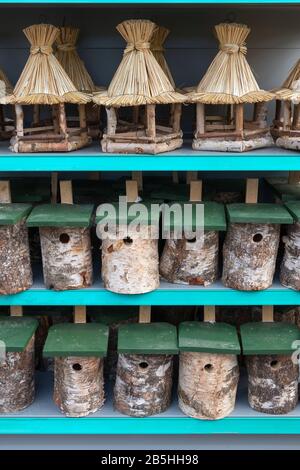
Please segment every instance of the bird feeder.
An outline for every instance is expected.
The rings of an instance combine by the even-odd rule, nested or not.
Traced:
[[[108,332],[107,326],[93,323],[85,323],[85,307],[75,307],[75,323],[68,323],[55,325],[50,328],[44,349],[44,356],[54,358],[54,401],[63,414],[72,417],[79,417],[86,416],[97,411],[103,406],[104,398],[103,359],[107,352]]]
[[[95,85],[82,59],[80,58],[76,48],[76,44],[78,40],[79,33],[79,29],[68,26],[59,28],[59,33],[56,39],[56,57],[75,86],[78,91],[91,95],[101,89]],[[94,138],[101,138],[100,125],[100,107],[96,106],[92,103],[88,103],[85,107],[86,113],[86,126],[88,130],[88,135]],[[79,116],[67,116],[67,122],[69,127],[78,127],[79,121]]]
[[[171,151],[182,146],[182,132],[180,128],[181,110],[181,105],[187,98],[175,91],[167,76],[155,58],[151,50],[151,40],[157,27],[153,22],[146,20],[127,20],[117,26],[117,30],[127,42],[122,61],[117,70],[109,86],[108,90],[94,95],[93,99],[95,103],[106,107],[107,117],[107,128],[104,133],[101,143],[103,152],[134,153],[140,154],[145,153],[154,154]],[[164,126],[159,125],[156,118],[156,105],[174,105],[172,125]],[[121,110],[128,107],[132,117],[123,121]]]
[[[280,89],[275,90],[276,104],[276,108],[275,117],[271,131],[277,146],[280,147],[295,150],[300,150],[300,84],[299,80],[300,76],[300,60],[298,60],[290,72],[287,78]]]
[[[300,335],[300,331],[295,324],[273,322],[273,306],[265,306],[263,309],[263,322],[257,323],[249,323],[241,326],[241,337],[243,352],[246,357],[247,370],[248,374],[248,398],[250,406],[255,410],[263,413],[280,415],[285,414],[293,410],[296,406],[298,402],[298,384],[299,368],[298,361],[293,354],[299,343]]]
[[[227,205],[227,212],[229,224],[223,248],[223,272],[222,279],[224,286],[240,290],[264,290],[272,285],[276,264],[277,255],[280,237],[280,224],[292,224],[293,218],[285,208],[279,204],[261,203],[257,203],[258,180],[254,179],[247,179],[246,203],[238,204],[231,204]]]
[[[274,98],[273,94],[260,89],[248,63],[246,57],[247,49],[244,42],[251,30],[246,25],[231,23],[222,23],[214,27],[219,43],[219,51],[195,91],[189,93],[190,101],[197,104],[196,115],[196,130],[194,135],[193,150],[225,151],[242,152],[274,145],[267,122],[267,116],[266,103]],[[221,116],[212,116],[208,121],[207,106],[221,107],[225,110]],[[248,121],[244,115],[244,104],[254,104],[253,118]]]
[[[23,31],[31,45],[29,58],[15,87],[12,95],[7,98],[6,102],[15,105],[16,119],[16,135],[12,137],[10,149],[14,152],[65,152],[75,150],[86,146],[89,142],[86,125],[85,104],[91,101],[91,97],[77,90],[65,71],[53,54],[52,46],[59,33],[58,28],[47,24],[29,26]],[[65,103],[77,104],[79,109],[79,128],[68,128],[65,109]],[[23,106],[34,105],[35,109],[33,124],[29,127],[24,126],[25,119],[23,110]],[[51,114],[47,123],[40,121],[37,110],[41,105],[51,109]]]
[[[223,205],[213,202],[200,203],[202,196],[202,185],[201,181],[192,181],[190,184],[190,201],[192,204],[192,230],[195,232],[199,223],[196,216],[197,206],[203,206],[203,210],[204,220],[202,220],[204,231],[199,239],[197,236],[192,239],[187,239],[185,234],[180,233],[180,238],[176,238],[176,234],[180,228],[182,229],[185,216],[184,214],[186,202],[179,203],[180,208],[179,217],[174,213],[173,217],[166,217],[164,212],[163,219],[163,231],[167,230],[170,234],[170,238],[166,239],[163,253],[160,262],[160,275],[169,282],[175,283],[207,286],[213,283],[218,277],[219,237],[218,231],[226,231],[226,224],[225,213]]]
[[[0,364],[0,413],[15,413],[29,406],[33,402],[35,393],[34,372],[35,367],[34,354],[34,342],[35,332],[38,325],[38,321],[32,318],[17,317],[13,316],[9,317],[0,316],[0,347],[1,351]],[[21,309],[18,309],[18,314],[22,314]]]
[[[1,240],[0,247],[0,294],[14,294],[29,289],[32,284],[32,274],[30,258],[30,251],[28,237],[28,230],[26,226],[26,219],[31,210],[32,206],[29,204],[15,203],[11,203],[11,197],[9,181],[0,181],[0,236]]]
[[[105,288],[113,292],[125,294],[137,294],[149,292],[159,287],[159,268],[158,245],[159,213],[152,218],[149,204],[145,204],[147,211],[146,217],[140,217],[138,226],[132,228],[131,224],[136,218],[136,211],[130,212],[136,206],[137,212],[139,207],[134,205],[134,201],[138,201],[137,181],[126,181],[127,207],[127,217],[124,221],[124,215],[119,213],[117,204],[112,205],[115,209],[115,214],[112,214],[112,218],[105,216],[105,222],[102,221],[103,216],[96,215],[97,228],[97,232],[102,239],[102,277]],[[116,236],[110,237],[106,230],[107,222],[116,225]]]
[[[15,130],[15,125],[14,120],[6,115],[6,110],[4,105],[6,102],[7,96],[11,95],[13,91],[13,87],[3,70],[0,69],[0,140],[6,140],[11,138]]]
[[[286,235],[282,238],[285,246],[283,259],[281,264],[280,273],[280,281],[282,285],[300,291],[300,201],[290,201],[285,204],[285,206],[290,212],[294,220],[294,223],[288,226]]]
[[[61,183],[61,196],[62,204],[43,204],[35,207],[27,220],[27,227],[39,227],[43,266],[44,282],[47,288],[57,290],[80,289],[91,285],[93,279],[90,228],[92,220],[93,205],[78,205],[72,204],[71,181],[65,181]]]
[[[173,364],[173,355],[178,353],[176,327],[167,323],[150,323],[150,307],[140,307],[140,323],[120,326],[118,334],[118,358],[116,380],[114,388],[114,406],[120,412],[130,416],[145,417],[164,412],[169,406],[171,402]]]
[[[204,322],[184,322],[179,325],[179,381],[178,390],[179,406],[183,413],[194,418],[209,420],[221,419],[229,415],[234,409],[239,378],[239,370],[237,356],[241,352],[236,328],[226,323],[215,323],[215,307],[205,307],[204,314]]]

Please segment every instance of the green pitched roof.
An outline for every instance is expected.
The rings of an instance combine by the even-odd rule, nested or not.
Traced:
[[[285,203],[285,206],[289,211],[293,217],[296,223],[300,221],[300,201],[291,201]]]
[[[22,352],[26,347],[29,341],[35,332],[38,326],[38,321],[33,318],[18,317],[14,317],[0,316],[0,342],[3,342],[5,347],[6,352]]]
[[[93,205],[60,204],[43,204],[34,208],[27,220],[27,225],[30,227],[44,227],[42,226],[51,227],[86,227],[90,226],[93,212]]]
[[[108,338],[108,327],[102,324],[90,323],[79,324],[71,323],[63,323],[52,326],[49,330],[43,353],[47,357],[53,357],[58,356],[67,357],[71,356],[84,357],[101,357],[106,356],[107,352]]]
[[[177,354],[178,350],[177,339],[177,332],[176,327],[170,324],[161,322],[162,323],[140,323],[124,325],[121,325],[118,330],[118,353],[141,354]]]
[[[240,354],[240,346],[236,328],[234,326],[224,323],[215,323],[190,321],[192,322],[184,322],[179,325],[179,337],[179,351],[200,352],[227,354]]]
[[[15,224],[27,216],[30,212],[32,207],[30,204],[14,203],[0,203],[0,225],[13,225]]]
[[[102,223],[104,222],[113,224],[116,223],[121,225],[124,224],[128,224],[132,222],[138,218],[138,222],[145,225],[152,223],[152,225],[158,225],[160,217],[160,210],[159,212],[160,201],[142,201],[139,203],[125,203],[122,207],[116,202],[107,205],[105,204],[101,205],[97,208],[96,215],[96,223]],[[152,203],[156,207],[153,207],[153,211],[151,211],[151,207]]]
[[[204,231],[225,231],[227,227],[224,206],[221,204],[214,202],[192,202],[188,201],[186,202],[172,202],[166,205],[167,210],[163,211],[163,230],[169,230],[180,229],[183,225],[184,217],[188,215],[189,208],[191,207],[192,219],[192,226],[193,230],[196,230],[197,220],[197,207],[204,207]],[[173,205],[174,211],[170,211],[170,218],[168,215],[168,211]],[[200,213],[200,225],[201,223],[201,211]],[[178,207],[178,213],[176,207]]]
[[[296,325],[280,322],[255,322],[242,325],[240,330],[243,353],[247,355],[285,354],[290,354],[299,346],[292,343],[300,340],[300,331]]]
[[[293,223],[293,219],[285,207],[279,204],[261,203],[234,203],[226,206],[228,217],[230,223],[257,223],[280,224],[289,224]]]

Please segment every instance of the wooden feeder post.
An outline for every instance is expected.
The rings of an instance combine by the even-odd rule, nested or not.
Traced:
[[[93,209],[93,205],[77,205],[73,204],[72,184],[71,181],[60,181],[61,200],[62,204],[46,204],[35,207],[27,221],[27,225],[31,227],[39,227],[41,243],[43,266],[44,281],[47,288],[57,290],[79,289],[92,285],[93,276],[90,231],[90,227]]]
[[[127,225],[117,219],[117,239],[104,237],[102,241],[102,278],[106,289],[114,292],[128,294],[135,294],[149,292],[159,287],[159,277],[158,242],[157,238],[152,239],[151,234],[158,229],[158,221],[153,222],[156,225],[149,225],[149,219],[140,224],[138,233],[135,229],[129,230]],[[135,203],[138,199],[138,188],[137,181],[132,180],[126,182],[126,187],[127,203]],[[96,218],[98,224],[102,219]],[[149,212],[150,208],[148,204]]]
[[[223,206],[213,202],[204,203],[204,231],[202,240],[196,237],[190,241],[182,232],[182,238],[175,238],[176,228],[166,216],[164,213],[163,224],[164,230],[170,229],[170,238],[166,239],[164,248],[160,263],[160,275],[169,282],[175,283],[207,286],[215,282],[218,276],[219,230],[226,230],[226,223],[224,210]],[[197,173],[188,172],[187,177],[187,181],[190,185],[190,201],[193,206],[192,224],[195,231],[197,222],[196,218],[197,202],[202,201],[202,181],[197,180]],[[184,219],[185,204],[180,202],[180,207],[182,212],[181,223]]]
[[[286,235],[282,238],[285,246],[283,259],[282,260],[280,270],[280,283],[286,287],[294,289],[298,291],[300,290],[300,201],[291,201],[285,204],[285,205],[293,217],[294,223],[288,226]]]
[[[86,324],[86,307],[79,306],[74,307],[74,324],[70,323],[58,324],[51,327],[44,348],[44,356],[49,357],[54,357],[54,401],[64,415],[72,417],[82,417],[98,411],[104,405],[104,396],[103,359],[107,352],[108,336],[108,330],[107,326],[93,323]]]
[[[177,334],[175,326],[165,323],[151,323],[151,307],[140,307],[139,323],[120,326],[118,337],[118,358],[116,379],[114,389],[114,406],[120,412],[130,416],[145,417],[164,412],[170,406],[172,389],[173,355],[177,353]]]
[[[298,386],[299,366],[297,361],[293,357],[293,353],[297,347],[295,344],[299,343],[300,335],[300,331],[296,325],[292,325],[288,323],[274,322],[273,315],[273,306],[263,306],[262,323],[249,323],[241,326],[241,336],[243,351],[246,357],[246,361],[248,376],[248,398],[250,406],[255,410],[263,413],[279,415],[288,413],[294,409],[298,402]]]
[[[0,413],[15,413],[31,405],[34,399],[35,393],[35,388],[34,375],[35,369],[34,350],[35,334],[38,324],[37,320],[33,318],[26,318],[22,317],[22,307],[11,307],[11,317],[0,317],[0,348],[1,352],[0,359]]]
[[[32,284],[32,273],[28,235],[28,231],[26,225],[26,218],[30,212],[32,206],[29,204],[11,203],[11,194],[9,181],[0,181],[0,237],[1,241],[0,248],[0,294],[6,295],[21,292],[30,288]]]
[[[6,140],[10,139],[15,132],[15,123],[13,119],[7,117],[6,115],[7,101],[9,104],[10,96],[13,92],[13,87],[3,70],[0,69],[0,79],[2,86],[0,101],[0,140]]]
[[[223,249],[223,272],[222,279],[224,286],[240,290],[262,290],[271,286],[273,281],[280,235],[280,224],[283,223],[291,224],[293,219],[284,207],[277,204],[271,204],[257,203],[258,193],[258,179],[247,179],[246,196],[246,204],[231,204],[227,205],[227,211],[230,223],[228,229]]]
[[[235,327],[225,323],[215,323],[215,306],[204,306],[204,322],[182,322],[179,328],[179,383],[178,387],[179,407],[186,415],[199,419],[214,420],[223,418],[229,415],[234,409],[239,378],[239,370],[237,356],[240,352],[240,345]]]

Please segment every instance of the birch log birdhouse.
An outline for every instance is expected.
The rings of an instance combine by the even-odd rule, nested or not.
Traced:
[[[215,33],[219,41],[219,51],[195,90],[191,91],[187,96],[191,103],[196,103],[196,129],[192,146],[196,150],[243,152],[273,145],[273,140],[267,122],[267,112],[266,103],[274,98],[274,94],[260,89],[246,58],[247,50],[245,43],[246,39],[250,32],[250,28],[244,24],[222,23],[215,27]],[[215,107],[222,107],[224,111],[222,115],[212,116],[207,115],[206,105],[211,105]],[[244,114],[244,104],[254,104],[253,116],[250,121],[246,120]]]
[[[180,127],[181,111],[181,105],[187,98],[176,91],[151,51],[151,40],[157,27],[153,22],[146,20],[126,20],[118,25],[117,29],[127,43],[122,60],[107,90],[93,95],[93,100],[96,104],[105,106],[107,113],[107,127],[104,132],[101,144],[103,152],[132,153],[140,154],[147,153],[154,154],[171,151],[182,146],[182,132]],[[156,105],[174,105],[171,125],[162,126],[157,123],[156,112]],[[122,119],[122,112],[126,107],[132,114],[132,118],[126,120]]]
[[[295,222],[287,227],[287,233],[283,236],[284,248],[284,255],[281,263],[280,274],[280,283],[286,287],[299,291],[300,289],[300,201],[290,201],[285,204],[285,206],[290,212]]]
[[[34,318],[14,317],[16,316],[6,317],[0,316],[0,348],[1,352],[0,357],[0,413],[14,413],[22,410],[32,404],[35,394],[34,371],[35,369],[34,350],[35,332],[39,323]]]
[[[2,69],[0,69],[0,140],[7,140],[11,138],[15,131],[15,123],[13,118],[7,116],[7,109],[5,105],[7,100],[7,97],[13,93],[13,87],[8,78]]]
[[[89,324],[85,323],[66,323],[52,326],[49,330],[49,332],[44,349],[44,356],[54,358],[54,401],[63,414],[72,417],[82,417],[96,412],[104,405],[104,394],[103,359],[107,352],[108,332],[108,328],[104,325],[92,323]]]

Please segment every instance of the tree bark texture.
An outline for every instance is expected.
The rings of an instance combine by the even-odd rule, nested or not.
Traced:
[[[224,286],[240,290],[253,291],[266,289],[272,285],[276,262],[280,233],[280,226],[277,224],[230,224],[226,236],[223,248],[223,272],[222,279]]]
[[[44,281],[47,288],[57,290],[79,289],[91,286],[93,278],[90,232],[90,228],[50,227],[41,227],[40,232],[43,266]]]
[[[300,137],[295,137],[291,135],[292,136],[284,136],[277,138],[276,142],[276,146],[292,150],[300,150]]]
[[[300,290],[300,223],[296,223],[287,227],[287,235],[283,237],[283,239],[285,246],[284,256],[281,264],[280,275],[280,283],[286,287],[291,288],[298,291]]]
[[[119,354],[116,380],[114,388],[114,404],[116,409],[120,412],[129,416],[144,417],[164,412],[170,406],[171,400],[172,384],[173,356],[169,355],[153,355],[131,354]]]
[[[215,138],[211,137],[207,138],[196,138],[193,140],[192,147],[194,150],[209,151],[236,152],[243,152],[250,151],[255,149],[273,146],[274,142],[272,137],[270,133],[266,133],[266,135],[260,137],[254,138],[247,140],[236,140],[228,138]],[[299,146],[300,149],[300,143]]]

